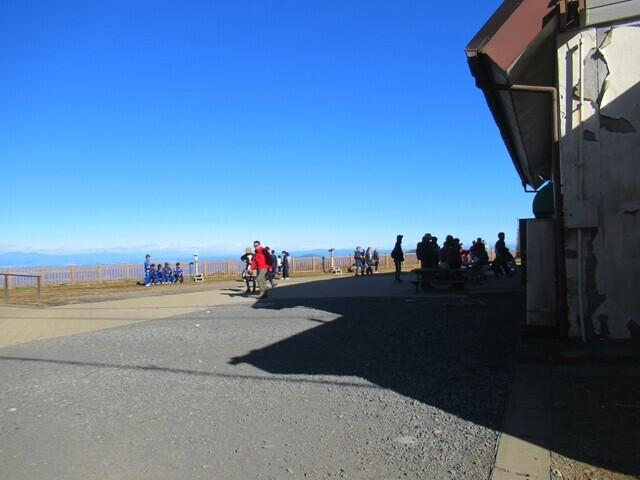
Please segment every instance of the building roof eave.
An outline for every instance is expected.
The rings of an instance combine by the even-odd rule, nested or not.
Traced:
[[[541,186],[551,175],[551,136],[552,113],[550,102],[541,101],[540,97],[527,92],[513,92],[498,88],[513,85],[555,86],[555,36],[557,29],[557,7],[537,0],[506,0],[482,28],[465,49],[470,70],[485,98],[523,185],[529,185],[535,189]]]

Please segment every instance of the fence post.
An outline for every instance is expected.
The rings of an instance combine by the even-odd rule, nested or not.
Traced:
[[[314,256],[312,256],[312,272],[314,272],[315,274],[316,268],[316,257]]]
[[[124,274],[125,280],[129,280],[130,276],[129,264],[128,263],[124,265]]]
[[[229,259],[227,259],[226,271],[226,275],[229,276],[231,276],[231,260]]]
[[[99,267],[98,265],[98,281],[99,283],[103,283],[103,272],[101,264]]]
[[[13,271],[12,269],[8,269],[6,272],[9,276],[7,279],[7,291],[9,288],[13,288],[13,283],[12,278],[10,275]]]
[[[37,279],[37,307],[41,307],[42,306],[41,297],[41,280],[39,276]]]
[[[45,271],[44,267],[40,267],[40,278],[41,278],[43,283],[45,283]]]
[[[75,284],[75,268],[74,266],[70,266],[70,281],[72,285]]]
[[[4,303],[7,304],[9,303],[9,296],[8,292],[9,288],[9,275],[5,274],[4,277]]]

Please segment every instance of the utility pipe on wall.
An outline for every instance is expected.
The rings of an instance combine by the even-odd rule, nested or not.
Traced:
[[[551,153],[552,163],[552,178],[554,198],[556,249],[556,291],[557,305],[556,320],[558,332],[564,339],[568,334],[567,311],[567,296],[566,263],[564,251],[565,240],[564,227],[564,216],[562,192],[559,147],[558,92],[556,87],[524,85],[493,85],[496,89],[501,90],[551,94],[552,100],[552,149]]]
[[[583,145],[583,114],[584,92],[584,85],[583,81],[584,77],[583,44],[583,38],[580,34],[579,41],[579,101],[578,117],[579,127],[579,146],[578,151],[579,157],[578,166],[579,172],[578,195],[578,200],[583,200],[584,168]],[[583,260],[583,232],[582,228],[578,228],[577,235],[577,278],[579,318],[582,342],[587,342],[586,332],[583,288],[584,287],[582,266]]]

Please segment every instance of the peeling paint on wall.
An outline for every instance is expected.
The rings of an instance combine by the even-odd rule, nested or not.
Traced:
[[[600,115],[600,120],[601,126],[610,132],[623,133],[623,134],[632,133],[636,133],[636,130],[631,123],[624,118],[612,118],[605,115]]]
[[[565,218],[575,217],[579,206],[588,203],[593,206],[597,228],[583,228],[590,225],[567,222],[565,250],[567,263],[567,291],[571,336],[579,337],[581,333],[580,322],[582,313],[587,339],[640,338],[640,297],[636,291],[640,282],[640,55],[640,22],[589,28],[558,36],[558,84],[560,96],[561,134],[561,168]],[[579,294],[584,310],[580,310]],[[583,97],[580,101],[581,81]]]
[[[593,318],[597,312],[607,299],[606,294],[600,293],[597,284],[597,279],[598,259],[594,252],[594,239],[597,234],[597,230],[592,236],[586,236],[585,240],[585,244],[587,252],[585,258],[585,289],[587,301],[586,318]],[[602,314],[598,314],[596,318],[599,323],[587,324],[587,338],[594,336],[605,339],[609,331],[607,322],[608,318],[604,318]]]
[[[606,90],[606,79],[609,74],[608,66],[605,58],[603,54],[599,49],[596,48],[591,50],[585,62],[585,78],[583,92],[584,90],[584,100],[590,102],[594,108],[599,107]]]

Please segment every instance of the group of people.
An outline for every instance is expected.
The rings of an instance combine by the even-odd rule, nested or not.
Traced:
[[[157,265],[151,262],[149,253],[145,256],[144,271],[145,276],[144,281],[144,286],[147,287],[151,285],[181,283],[184,281],[184,277],[180,262],[176,263],[175,268],[171,267],[167,261],[163,265],[161,261]]]
[[[377,273],[380,261],[380,253],[378,248],[367,247],[364,251],[361,246],[357,246],[354,252],[354,257],[355,263],[353,268],[355,272],[355,276],[362,276]],[[398,234],[395,247],[391,253],[391,256],[394,261],[395,269],[395,281],[400,282],[402,281],[400,277],[402,263],[404,260],[404,256],[401,245],[403,236]]]
[[[515,260],[505,243],[505,232],[500,232],[494,247],[495,259],[491,262],[483,239],[479,237],[473,241],[470,249],[465,249],[459,239],[448,234],[442,246],[438,245],[438,238],[427,232],[416,245],[416,255],[422,268],[437,268],[460,269],[464,266],[477,266],[481,268],[486,267],[494,272],[495,278],[503,274],[511,276],[515,267]],[[395,272],[394,282],[398,283],[402,282],[401,275],[401,268],[404,261],[404,253],[402,249],[403,235],[398,235],[393,249],[390,255],[394,262]],[[358,260],[360,246],[355,251],[356,263],[356,276],[357,272]]]
[[[469,266],[487,267],[491,269],[497,278],[503,273],[509,276],[513,275],[512,268],[515,264],[513,256],[505,245],[505,232],[500,232],[494,247],[495,258],[493,262],[489,262],[489,257],[484,240],[479,237],[473,241],[469,249],[465,249],[459,239],[448,234],[441,248],[438,243],[438,238],[426,233],[416,247],[416,255],[421,264],[421,268],[443,268],[458,269]]]
[[[479,237],[473,241],[470,249],[465,249],[459,239],[448,234],[442,246],[438,245],[438,238],[427,232],[416,245],[416,255],[422,268],[440,268],[459,269],[463,266],[475,266],[491,268],[497,278],[503,273],[512,276],[515,261],[505,243],[505,234],[500,232],[494,248],[495,260],[490,262],[484,240]],[[263,247],[257,239],[253,244],[254,250],[248,247],[240,258],[244,262],[242,276],[246,283],[246,294],[255,293],[257,285],[259,299],[267,297],[267,283],[273,288],[277,285],[275,281],[279,274],[282,279],[289,279],[290,257],[289,253],[283,250],[279,256],[267,246]],[[146,255],[144,267],[145,276],[144,286],[175,283],[184,281],[183,271],[178,261],[173,269],[168,262],[155,264],[150,262],[150,255]],[[368,247],[364,250],[358,245],[354,253],[354,268],[356,276],[370,275],[378,272],[380,257],[379,249]],[[394,263],[395,273],[394,281],[398,283],[402,282],[401,273],[404,254],[402,247],[403,235],[397,235],[394,247],[390,255]]]
[[[284,281],[289,279],[290,256],[288,252],[283,250],[280,256],[276,254],[275,250],[271,250],[268,246],[262,247],[259,240],[255,240],[253,244],[254,250],[248,247],[240,258],[244,263],[242,274],[246,284],[246,294],[256,293],[256,283],[258,288],[258,299],[267,297],[267,281],[272,289],[278,284],[275,281],[279,275]]]
[[[365,251],[358,245],[354,253],[355,266],[354,268],[356,276],[362,276],[377,273],[380,260],[379,248],[372,249],[370,246]]]

